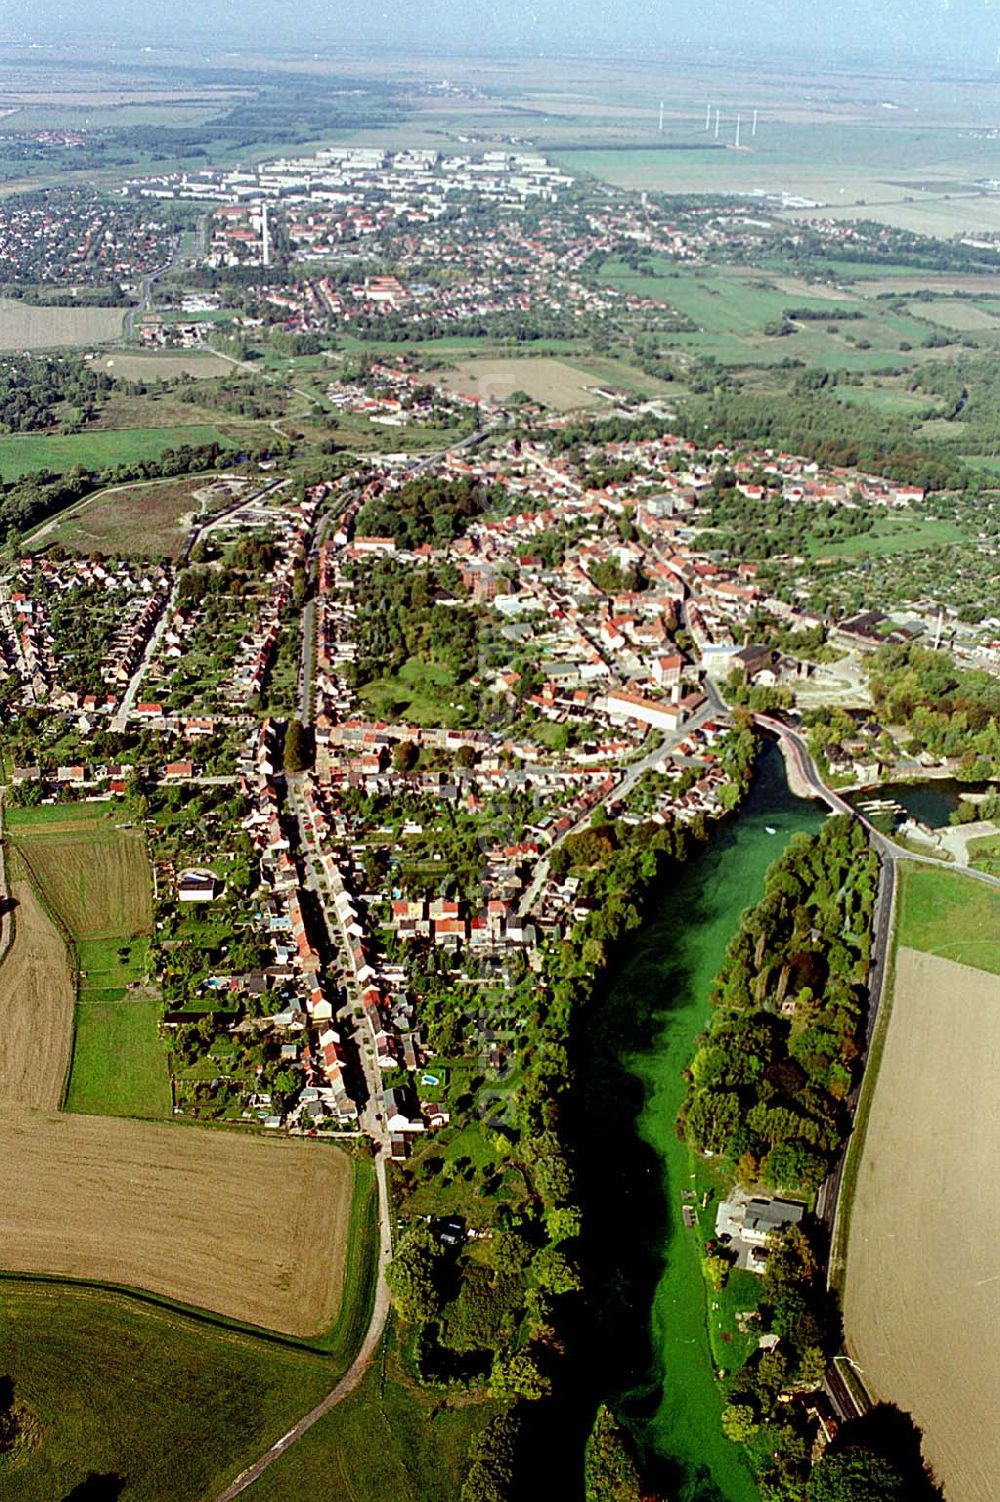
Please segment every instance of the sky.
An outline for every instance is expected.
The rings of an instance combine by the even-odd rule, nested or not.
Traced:
[[[246,47],[278,41],[295,47],[318,48],[382,45],[397,50],[521,50],[531,54],[611,49],[622,52],[751,52],[774,61],[786,53],[847,60],[911,58],[931,64],[944,62],[993,67],[1000,56],[1000,0],[410,0],[404,5],[388,0],[175,0],[163,5],[121,0],[0,0],[0,38],[47,42],[81,36],[160,45],[166,42],[240,43]]]

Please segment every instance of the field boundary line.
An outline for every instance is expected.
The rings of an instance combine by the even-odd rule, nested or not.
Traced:
[[[208,1310],[128,1285],[98,1279],[76,1278],[66,1275],[0,1269],[0,1286],[9,1283],[57,1291],[65,1288],[81,1295],[147,1305],[167,1315],[211,1327],[224,1333],[250,1340],[260,1340],[296,1353],[321,1358],[335,1364],[330,1352],[311,1341],[235,1320]]]

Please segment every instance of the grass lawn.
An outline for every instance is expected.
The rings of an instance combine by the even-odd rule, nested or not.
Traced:
[[[457,689],[454,675],[448,668],[413,658],[406,663],[394,677],[377,679],[365,686],[359,693],[376,716],[386,720],[401,720],[422,726],[431,725],[456,726],[461,720],[461,704],[471,702],[471,696],[465,691]]]
[[[72,435],[13,435],[0,438],[0,479],[7,481],[42,470],[65,473],[79,466],[89,472],[157,457],[167,449],[187,445],[194,447],[216,442],[225,448],[229,443],[216,427],[202,424],[188,426],[95,430]]]
[[[831,542],[825,539],[810,540],[807,550],[809,556],[815,558],[855,558],[865,556],[882,556],[946,546],[966,540],[965,533],[953,523],[936,520],[922,520],[906,515],[888,515],[878,518],[869,532],[845,538],[841,541]]]
[[[836,399],[843,405],[854,408],[869,409],[892,416],[914,416],[936,405],[933,396],[927,393],[913,392],[890,386],[854,386],[842,385],[835,389]]]
[[[154,998],[114,1001],[80,1001],[75,1010],[73,1056],[65,1109],[86,1113],[169,1118],[172,1106],[165,1047],[158,1036],[159,1001]]]
[[[1000,835],[979,837],[968,842],[967,850],[971,865],[977,870],[983,871],[988,874],[1000,876]]]
[[[957,871],[920,869],[907,865],[901,871],[898,941],[900,945],[924,951],[996,974],[1000,974],[1000,889],[994,890]]]
[[[41,1281],[3,1279],[0,1284],[4,1329],[4,1372],[13,1379],[15,1395],[37,1416],[42,1440],[23,1465],[2,1474],[4,1502],[59,1502],[92,1476],[104,1478],[100,1492],[92,1481],[86,1496],[116,1497],[119,1493],[114,1478],[122,1479],[127,1502],[163,1502],[168,1497],[210,1500],[232,1476],[282,1435],[335,1381],[338,1368],[330,1359],[283,1344],[229,1331],[212,1321],[192,1318],[113,1294]]]
[[[413,1383],[405,1370],[394,1329],[390,1328],[375,1362],[357,1390],[309,1431],[296,1448],[269,1468],[254,1487],[255,1502],[300,1502],[306,1497],[340,1498],[363,1502],[457,1502],[469,1450],[476,1435],[498,1407],[458,1391],[451,1397]]]

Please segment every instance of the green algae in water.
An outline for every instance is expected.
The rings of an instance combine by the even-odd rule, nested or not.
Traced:
[[[754,788],[740,816],[715,835],[703,855],[680,869],[670,886],[658,895],[653,912],[605,1001],[612,1016],[623,1009],[645,1018],[645,1041],[620,1053],[618,1063],[641,1084],[642,1102],[634,1130],[655,1155],[663,1198],[658,1251],[659,1271],[650,1315],[652,1372],[624,1401],[624,1413],[638,1405],[644,1415],[631,1423],[642,1448],[665,1465],[677,1502],[757,1502],[758,1491],[741,1452],[720,1431],[723,1394],[715,1378],[705,1322],[705,1298],[696,1233],[682,1225],[682,1192],[692,1185],[692,1160],[674,1125],[684,1096],[683,1072],[708,1015],[710,989],[743,912],[761,898],[765,873],[796,832],[813,832],[822,825],[823,811],[788,794],[779,752],[769,746],[762,755]]]

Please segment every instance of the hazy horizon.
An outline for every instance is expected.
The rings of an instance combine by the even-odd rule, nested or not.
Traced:
[[[70,8],[63,0],[19,0],[0,9],[0,41],[50,46],[80,38],[129,46],[175,46],[188,50],[196,43],[237,44],[245,48],[280,42],[295,50],[369,48],[417,52],[452,51],[576,54],[598,47],[623,56],[645,51],[707,56],[741,51],[779,62],[783,54],[854,63],[911,62],[993,68],[1000,58],[1000,0],[895,0],[881,7],[866,0],[743,0],[700,0],[696,7],[669,0],[652,7],[639,0],[619,0],[614,5],[576,0],[571,8],[554,0],[489,0],[480,8],[451,0],[427,0],[413,11],[383,4],[361,11],[352,0],[299,0],[291,9],[260,0],[179,0],[161,15],[142,11],[129,0],[81,0]]]

